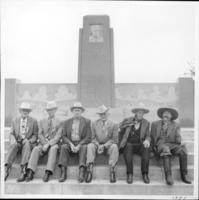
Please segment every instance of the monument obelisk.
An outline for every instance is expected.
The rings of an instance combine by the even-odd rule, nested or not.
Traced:
[[[88,15],[83,17],[83,28],[80,29],[79,34],[79,52],[78,75],[78,99],[82,102],[84,106],[89,107],[96,107],[102,104],[107,106],[114,107],[115,105],[114,74],[114,63],[113,40],[113,30],[109,24],[109,16],[103,15]]]

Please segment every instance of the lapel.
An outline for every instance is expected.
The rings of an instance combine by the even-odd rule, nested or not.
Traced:
[[[27,135],[29,135],[31,128],[31,121],[32,121],[30,117],[28,115],[27,120]]]
[[[145,128],[147,123],[146,122],[143,118],[142,120],[141,124],[140,137],[141,138],[142,138],[144,134]]]
[[[167,134],[168,137],[172,132],[173,128],[173,123],[171,122],[168,127]]]
[[[80,118],[79,132],[80,136],[82,135],[84,126],[85,126],[85,121],[83,117]]]
[[[71,134],[72,128],[73,118],[69,118],[71,119],[68,119],[66,126],[68,127],[66,127],[67,133],[67,137],[70,138],[71,138]]]

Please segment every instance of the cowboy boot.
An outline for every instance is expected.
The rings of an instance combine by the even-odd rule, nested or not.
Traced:
[[[147,173],[143,173],[142,176],[144,183],[149,184],[150,182],[150,180]]]
[[[89,163],[87,170],[86,178],[86,182],[89,183],[92,181],[93,167],[93,163]]]
[[[111,183],[115,183],[116,181],[115,169],[116,168],[112,167],[110,169],[110,181]]]
[[[17,182],[21,182],[25,181],[27,174],[27,165],[22,165],[21,168],[21,174],[19,178],[18,177]]]
[[[179,159],[180,169],[181,178],[184,183],[191,184],[191,182],[192,181],[188,180],[187,175],[187,154],[185,153],[183,153],[179,155]]]
[[[51,173],[48,169],[47,171],[46,169],[45,174],[43,178],[43,182],[48,182],[50,177]]]
[[[34,174],[33,170],[29,169],[27,174],[26,181],[27,182],[31,182],[29,181],[33,180],[34,176]]]
[[[7,164],[7,166],[6,164],[4,169],[5,171],[4,181],[6,181],[9,175],[11,170],[11,166]]]
[[[163,163],[165,174],[165,178],[168,185],[173,185],[174,182],[173,182],[171,170],[171,160],[169,156],[164,156],[163,159]]]
[[[127,176],[127,180],[126,180],[128,184],[132,184],[133,182],[133,174],[132,173],[128,173]]]
[[[63,166],[60,167],[61,174],[59,180],[59,182],[64,182],[67,178],[67,168]]]
[[[85,167],[83,166],[81,166],[79,170],[79,176],[78,180],[81,184],[84,180],[85,176]]]

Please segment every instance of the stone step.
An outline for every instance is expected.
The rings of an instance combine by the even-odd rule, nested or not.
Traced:
[[[108,180],[109,178],[109,167],[107,166],[97,166],[95,165],[93,169],[93,180],[97,179],[100,180]],[[151,180],[164,180],[164,171],[163,167],[154,166],[150,166],[149,171],[149,176]],[[67,175],[68,179],[77,179],[78,175],[78,166],[69,166],[67,170]],[[124,166],[117,166],[116,170],[117,180],[126,180],[126,167]],[[12,169],[10,175],[8,179],[15,178],[19,177],[20,173],[20,169],[18,164],[17,166],[16,164],[12,166]],[[45,170],[46,165],[39,165],[35,173],[34,178],[41,178],[44,176]],[[179,167],[177,166],[173,166],[172,169],[172,175],[175,181],[176,180],[181,180],[180,175]],[[141,170],[140,166],[134,166],[134,180],[142,180]],[[194,170],[193,166],[188,166],[189,172],[189,177],[192,181],[194,177]],[[51,179],[58,179],[60,175],[60,172],[57,166]]]
[[[107,165],[108,163],[108,158],[107,156],[102,154],[103,155],[97,155],[97,156],[95,160],[95,165]],[[161,166],[162,164],[162,159],[158,160],[154,157],[151,157],[150,160],[150,165]],[[78,165],[78,156],[77,154],[73,155],[75,154],[71,155],[71,159],[70,160],[69,165]],[[194,163],[194,154],[192,153],[188,153],[188,165],[193,165]],[[141,162],[141,159],[139,155],[134,155],[133,162],[134,160],[134,165],[138,165],[139,166]],[[47,163],[47,154],[40,158],[39,163],[39,164],[43,164]],[[118,165],[124,165],[124,159],[122,154],[120,154],[118,161]],[[175,165],[179,165],[179,161],[177,156],[176,156],[172,158],[172,163],[175,167]],[[21,159],[20,155],[17,155],[15,162],[19,164]],[[7,150],[4,155],[6,159],[7,154]],[[58,154],[57,158],[58,160],[58,156],[59,156]]]
[[[172,195],[177,196],[175,195],[184,196],[193,195],[193,184],[188,185],[180,181],[175,181],[175,184],[172,186],[167,186],[165,181],[154,181],[152,180],[150,184],[145,184],[140,180],[136,180],[131,184],[127,184],[125,180],[120,180],[115,183],[110,183],[106,180],[94,180],[90,183],[78,183],[77,180],[68,180],[64,183],[60,183],[56,180],[52,180],[47,183],[43,183],[43,181],[39,179],[35,179],[31,182],[28,183],[24,182],[20,183],[16,183],[16,179],[9,179],[5,184],[5,194],[21,194],[25,195],[30,194],[47,194],[47,195],[51,194],[56,195],[54,194],[65,195]]]

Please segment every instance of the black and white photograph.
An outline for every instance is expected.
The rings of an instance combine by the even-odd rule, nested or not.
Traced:
[[[198,188],[199,132],[199,97],[199,1],[117,1],[37,0],[1,0],[1,103],[0,172],[0,197],[15,199],[33,198],[96,199],[163,199],[182,200],[199,198]]]

